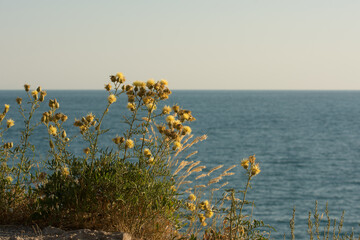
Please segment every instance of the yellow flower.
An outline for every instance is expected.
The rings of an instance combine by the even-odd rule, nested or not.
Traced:
[[[178,149],[181,148],[182,144],[178,141],[175,141],[174,144],[174,149]]]
[[[193,203],[186,203],[186,207],[191,211],[195,211],[196,207]]]
[[[148,157],[150,157],[152,155],[151,151],[147,148],[145,149],[144,150],[144,155]]]
[[[205,214],[199,213],[201,214],[198,214],[199,219],[202,224],[206,219],[207,218],[203,215]]]
[[[8,176],[4,179],[8,182],[11,183],[13,180],[14,179],[10,176]]]
[[[184,125],[183,130],[184,135],[188,135],[191,134],[192,130],[189,126],[185,126]]]
[[[111,90],[112,86],[110,84],[106,84],[105,87],[106,90],[109,91]]]
[[[131,139],[127,139],[125,145],[127,148],[133,148],[134,147],[134,143]]]
[[[149,112],[152,112],[156,110],[157,108],[157,106],[153,103],[148,104],[146,105],[148,109]]]
[[[148,160],[148,164],[151,165],[155,164],[154,163],[154,158],[152,157],[151,156]]]
[[[7,143],[6,143],[3,145],[4,149],[9,149],[13,147],[13,142],[9,142]]]
[[[190,194],[188,198],[190,201],[195,201],[196,200],[196,196],[194,194]]]
[[[9,128],[13,126],[14,126],[14,120],[10,119],[8,119],[7,122],[7,128]]]
[[[36,101],[38,98],[38,91],[35,90],[31,92],[31,94]]]
[[[94,120],[95,117],[94,116],[92,113],[88,113],[85,119],[90,123]]]
[[[173,123],[175,120],[174,116],[170,115],[168,117],[167,115],[166,122],[171,123]]]
[[[189,120],[190,119],[190,115],[186,113],[185,112],[182,116],[183,119],[185,120]]]
[[[155,83],[154,79],[149,79],[146,84],[148,88],[150,88],[154,86],[155,84]]]
[[[132,111],[134,111],[136,108],[135,104],[130,102],[127,104],[127,108]]]
[[[209,210],[207,210],[205,214],[206,218],[211,218],[213,215],[214,214],[213,211]]]
[[[199,208],[202,210],[206,210],[209,209],[209,202],[206,200],[204,201],[199,204]]]
[[[63,172],[61,173],[65,176],[68,176],[70,173],[68,168],[66,167],[64,167],[61,172]]]
[[[85,148],[84,150],[83,148],[83,151],[86,155],[90,153],[90,149],[89,148]]]
[[[123,74],[124,73],[119,72],[115,75],[117,76],[120,83],[121,83],[125,82],[125,78]]]
[[[126,140],[122,137],[117,136],[117,137],[112,139],[113,142],[118,145],[119,144],[123,143],[123,142]]]
[[[251,175],[254,176],[255,176],[261,172],[259,165],[260,164],[256,164],[252,166],[251,171]]]
[[[108,97],[108,101],[110,105],[111,104],[115,102],[117,101],[115,100],[117,100],[115,95],[114,94],[110,94]]]
[[[55,136],[57,132],[57,128],[51,125],[50,126],[48,130],[49,134],[53,135],[54,136]]]
[[[144,97],[143,100],[144,104],[149,104],[153,103],[154,99],[150,97]]]
[[[168,85],[168,83],[165,79],[161,79],[160,82],[161,85]]]
[[[177,113],[180,109],[181,108],[177,105],[174,105],[172,108],[175,113]]]
[[[4,105],[5,107],[3,113],[7,113],[9,111],[10,105],[6,104]]]
[[[172,192],[175,192],[176,190],[175,186],[171,186],[170,189]]]
[[[145,87],[146,85],[146,83],[142,81],[134,81],[133,84],[135,87]]]
[[[171,111],[171,107],[169,106],[164,106],[162,112],[164,114],[169,114]]]
[[[201,224],[203,226],[207,226],[207,224],[204,220]]]
[[[249,160],[248,159],[244,159],[241,161],[241,165],[244,169],[248,169],[249,165]]]

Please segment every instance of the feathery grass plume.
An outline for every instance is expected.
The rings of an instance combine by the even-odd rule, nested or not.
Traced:
[[[226,183],[223,183],[220,187],[212,189],[213,191],[217,191],[224,187],[225,186],[229,184],[229,182],[224,182]]]
[[[185,159],[187,159],[194,155],[198,153],[198,151],[195,151],[191,153],[186,156]]]
[[[205,170],[206,166],[200,166],[198,167],[197,167],[191,170],[190,173],[199,172],[201,172],[204,168]]]
[[[174,172],[173,175],[177,175],[177,173],[181,171],[184,167],[194,162],[182,161]]]
[[[192,147],[193,145],[201,141],[203,141],[207,139],[207,135],[201,135],[203,136],[197,137],[190,143],[185,145],[184,148],[185,149]]]
[[[223,167],[225,165],[220,165],[218,166],[217,166],[213,168],[209,171],[207,175],[209,175],[213,172]]]
[[[207,186],[211,186],[209,185],[219,182],[222,178],[222,176],[218,176],[218,177],[212,179],[208,182]]]
[[[237,165],[233,165],[231,166],[222,173],[223,174],[224,174],[234,168],[238,166]]]
[[[188,167],[189,168],[185,171],[189,173],[192,169],[194,167],[200,164],[201,162],[202,161],[198,161],[193,163]]]
[[[194,182],[192,181],[184,181],[180,183],[182,184],[180,185],[190,184]]]
[[[208,176],[208,174],[202,174],[198,176],[194,179],[197,180],[204,177]]]
[[[235,174],[234,172],[227,172],[223,174],[221,174],[222,177],[227,176],[231,176]]]

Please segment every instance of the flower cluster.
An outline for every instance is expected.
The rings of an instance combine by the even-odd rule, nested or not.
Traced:
[[[76,119],[75,118],[74,126],[78,127],[80,130],[81,134],[83,134],[91,127],[96,125],[97,123],[96,119],[95,121],[95,117],[92,113],[88,113],[86,116],[81,118],[80,120]]]
[[[251,157],[250,155],[248,159],[243,159],[241,162],[241,166],[248,171],[248,173],[250,176],[251,177],[255,176],[261,172],[260,168],[259,163],[255,163],[256,159],[255,155],[252,155]],[[250,169],[249,167],[250,165]]]
[[[4,109],[2,113],[0,113],[0,123],[5,119],[6,115],[9,111],[10,107],[10,105],[6,104],[4,105]],[[12,128],[10,127],[14,126],[15,123],[13,119],[8,119],[7,118],[6,123],[7,128]]]
[[[162,110],[162,115],[167,115],[165,119],[167,125],[158,125],[157,127],[159,132],[164,135],[169,139],[173,140],[173,150],[180,149],[182,146],[181,141],[185,135],[190,135],[192,131],[189,126],[184,126],[184,123],[188,121],[189,122],[196,120],[192,115],[190,110],[182,109],[177,105],[174,105],[172,108],[168,106],[164,106]],[[173,112],[171,111],[175,112],[173,114],[169,114]]]

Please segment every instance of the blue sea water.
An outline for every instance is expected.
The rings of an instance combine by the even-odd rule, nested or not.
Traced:
[[[290,231],[289,224],[293,207],[296,206],[295,232],[297,240],[307,238],[307,219],[309,210],[313,212],[315,200],[318,201],[320,211],[324,210],[327,201],[329,205],[330,217],[340,220],[341,212],[345,210],[344,232],[351,232],[353,227],[356,234],[360,234],[360,121],[360,91],[174,91],[167,104],[177,103],[184,108],[192,110],[194,117],[198,120],[190,124],[195,135],[207,134],[209,139],[196,145],[195,149],[199,151],[195,159],[200,160],[209,169],[220,164],[227,166],[238,164],[241,159],[255,154],[262,170],[253,180],[252,186],[246,198],[255,202],[254,217],[274,227],[278,231],[271,234],[276,239],[282,239],[284,232],[289,240]],[[70,117],[66,125],[69,137],[78,134],[78,130],[71,127],[74,117],[80,118],[89,112],[100,114],[104,109],[106,102],[106,91],[48,91],[47,99],[58,98],[61,110]],[[122,114],[126,113],[126,98],[118,99],[117,104],[112,106],[110,113],[106,118],[105,127],[112,130],[101,139],[102,146],[112,146],[111,137],[117,134],[121,135],[124,125],[120,123]],[[11,105],[9,115],[17,124],[9,130],[7,140],[18,140],[22,121],[16,107],[15,97],[25,97],[23,91],[4,91],[0,92],[0,106],[6,103]],[[245,187],[245,172],[239,167],[233,170],[238,173],[227,178],[230,187],[241,189]],[[45,154],[48,147],[45,128],[39,126],[39,132],[31,137],[34,144]],[[74,150],[80,154],[85,145],[80,141],[76,141]],[[45,103],[34,118],[40,119],[41,113],[48,109]]]

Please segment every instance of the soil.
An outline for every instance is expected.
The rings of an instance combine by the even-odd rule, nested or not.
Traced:
[[[0,240],[57,240],[55,239],[65,240],[71,239],[82,240],[135,240],[129,234],[125,233],[118,232],[116,233],[85,229],[66,231],[58,228],[52,227],[47,227],[43,229],[39,229],[38,227],[7,225],[0,225]]]

